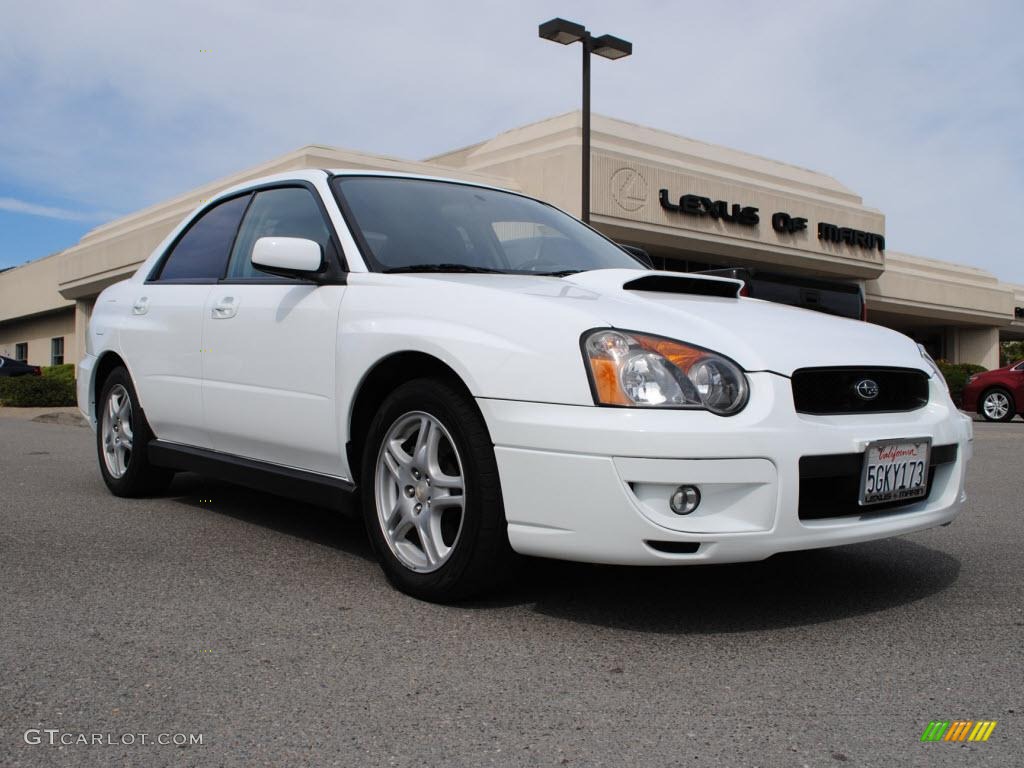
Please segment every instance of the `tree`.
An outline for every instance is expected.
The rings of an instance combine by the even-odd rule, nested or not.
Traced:
[[[1000,365],[1005,365],[1019,361],[1024,359],[1024,341],[1011,341],[1007,342],[1002,342],[1000,350]]]

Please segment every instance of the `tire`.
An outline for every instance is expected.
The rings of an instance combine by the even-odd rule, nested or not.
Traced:
[[[442,380],[421,379],[402,384],[384,400],[370,425],[363,454],[361,480],[364,524],[385,574],[393,586],[415,598],[447,604],[492,590],[508,573],[512,557],[493,446],[481,414],[470,397]]]
[[[127,371],[122,365],[114,368],[102,383],[97,404],[97,424],[96,437],[97,455],[103,480],[113,495],[124,497],[138,497],[157,494],[165,490],[173,478],[174,471],[150,465],[146,448],[153,436]]]
[[[979,400],[979,412],[986,421],[995,422],[1007,422],[1012,420],[1016,414],[1016,405],[1010,392],[1001,388],[993,388],[985,392]]]

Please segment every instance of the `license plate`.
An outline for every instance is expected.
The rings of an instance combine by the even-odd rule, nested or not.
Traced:
[[[927,486],[931,441],[930,437],[877,441],[869,443],[865,452],[859,503],[864,506],[888,502],[901,501],[923,497],[927,494]]]

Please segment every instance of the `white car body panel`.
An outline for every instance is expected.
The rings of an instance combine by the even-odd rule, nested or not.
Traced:
[[[206,427],[213,450],[324,474],[337,474],[339,442],[335,395],[338,314],[346,286],[227,284],[212,287],[203,314],[203,405]],[[218,306],[233,306],[232,317],[216,317]]]
[[[116,304],[99,304],[107,313],[116,306],[117,333],[123,358],[132,361],[131,372],[140,400],[145,403],[147,417],[155,433],[173,442],[210,448],[209,438],[206,432],[202,405],[203,365],[202,341],[203,308],[213,285],[142,284],[130,282],[110,289],[101,295],[101,299],[116,298]],[[141,314],[134,308],[141,304],[146,310]]]
[[[347,285],[177,285],[146,283],[147,275],[196,210],[151,254],[135,276],[102,292],[91,320],[78,382],[80,407],[95,425],[95,369],[106,353],[123,358],[155,434],[161,440],[352,481],[360,474],[347,458],[355,399],[370,370],[393,355],[410,352],[429,355],[451,368],[477,401],[495,446],[511,544],[522,553],[595,562],[647,564],[752,560],[783,551],[864,541],[948,523],[964,505],[963,479],[971,451],[971,424],[956,409],[911,340],[886,328],[750,299],[625,290],[622,285],[638,277],[669,273],[618,269],[596,270],[565,277],[475,274],[386,274],[369,272],[322,171],[300,171],[257,180],[223,192],[222,197],[268,181],[305,181],[319,192],[348,264]],[[750,403],[735,416],[721,417],[707,411],[595,407],[579,342],[584,331],[604,326],[660,335],[710,349],[732,359],[748,373]],[[802,521],[797,516],[800,456],[859,453],[872,440],[929,436],[934,446],[957,446],[956,460],[937,469],[932,496],[895,514]],[[802,367],[863,366],[913,368],[932,376],[929,405],[912,412],[817,417],[795,412],[788,376]],[[687,482],[704,487],[702,507],[693,516],[677,517],[666,509],[670,490]],[[695,554],[672,554],[650,548],[650,540],[700,543]],[[229,316],[213,317],[228,297],[234,300]],[[141,297],[150,299],[145,314],[131,314]]]

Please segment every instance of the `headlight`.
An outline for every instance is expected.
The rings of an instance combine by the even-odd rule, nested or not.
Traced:
[[[583,337],[582,344],[596,404],[635,407],[672,408],[703,408],[720,415],[733,415],[746,405],[749,391],[747,381],[741,369],[730,360],[707,350],[660,337],[605,329],[590,332]]]
[[[943,373],[935,361],[927,351],[923,344],[918,343],[918,348],[922,357],[928,364],[937,379],[948,392],[949,390],[948,384]]]

